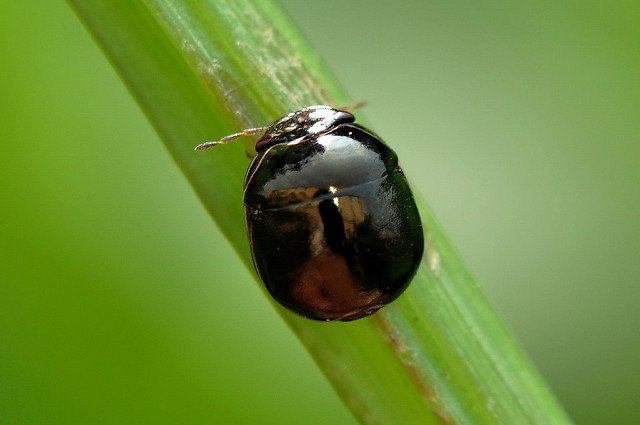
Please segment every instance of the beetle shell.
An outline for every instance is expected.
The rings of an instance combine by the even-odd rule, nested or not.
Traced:
[[[301,111],[290,114],[274,124],[257,143],[258,154],[253,160],[246,175],[244,198],[247,226],[254,264],[269,293],[282,305],[307,318],[318,320],[354,320],[371,314],[400,295],[408,285],[416,270],[423,254],[424,242],[420,218],[406,179],[399,166],[396,154],[375,135],[362,127],[352,123],[352,115],[322,106],[335,113],[348,114],[351,118],[337,115],[323,127],[309,130],[309,120],[300,119]],[[298,119],[298,128],[294,125],[284,126],[292,117]],[[282,128],[294,129],[299,132],[294,135]]]

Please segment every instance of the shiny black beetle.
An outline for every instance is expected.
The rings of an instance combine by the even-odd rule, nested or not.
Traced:
[[[424,245],[421,221],[409,187],[400,167],[395,153],[370,131],[354,123],[355,119],[351,113],[326,106],[320,105],[306,107],[282,117],[269,127],[250,129],[228,136],[217,142],[207,142],[195,148],[200,150],[243,136],[265,132],[255,145],[257,154],[250,165],[244,182],[244,200],[248,233],[254,264],[269,293],[282,305],[307,318],[327,321],[334,320],[351,321],[371,314],[398,297],[407,287],[421,260]]]

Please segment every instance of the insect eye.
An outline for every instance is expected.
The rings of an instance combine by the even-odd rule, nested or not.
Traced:
[[[355,122],[355,117],[351,113],[344,111],[340,111],[337,115],[336,113],[333,123],[334,125],[351,123]]]

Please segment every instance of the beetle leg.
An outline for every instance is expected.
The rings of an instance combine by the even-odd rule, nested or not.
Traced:
[[[360,108],[366,105],[368,101],[364,100],[360,100],[360,101],[355,102],[344,106],[338,107],[336,109],[345,111],[349,111]]]
[[[198,151],[204,150],[211,147],[227,143],[235,139],[242,137],[246,137],[250,136],[266,131],[269,127],[258,127],[256,128],[251,128],[243,130],[243,131],[226,136],[219,140],[215,141],[208,141],[200,144],[194,148]]]

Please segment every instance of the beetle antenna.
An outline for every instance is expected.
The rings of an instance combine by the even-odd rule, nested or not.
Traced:
[[[349,111],[360,108],[366,105],[367,104],[367,100],[361,100],[348,105],[347,105],[337,108],[337,109],[345,111]]]
[[[251,136],[265,131],[270,127],[258,127],[256,128],[251,128],[243,130],[243,131],[226,136],[219,140],[215,141],[208,141],[201,144],[195,147],[195,150],[200,151],[207,149],[211,147],[227,143],[235,139],[242,137],[246,137]]]

